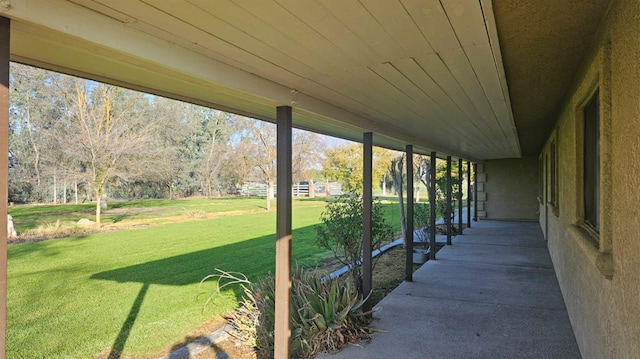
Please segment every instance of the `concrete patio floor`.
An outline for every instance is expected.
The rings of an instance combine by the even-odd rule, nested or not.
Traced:
[[[544,239],[538,223],[487,221],[478,221],[454,239],[452,246],[446,246],[437,253],[437,260],[428,262],[414,273],[413,282],[404,282],[378,304],[372,325],[379,331],[368,344],[352,345],[335,355],[323,355],[318,357],[332,359],[389,358],[581,358]]]

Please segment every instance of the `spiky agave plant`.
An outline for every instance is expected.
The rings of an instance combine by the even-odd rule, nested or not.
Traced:
[[[294,273],[292,287],[292,308],[293,348],[300,346],[301,353],[306,357],[311,357],[321,352],[334,352],[340,349],[350,341],[360,337],[367,332],[364,314],[361,309],[364,300],[353,287],[351,280],[337,278],[332,280],[321,276],[317,273],[306,271],[299,267]]]
[[[291,316],[292,338],[291,353],[292,357],[310,358],[321,352],[334,352],[340,350],[349,342],[369,336],[367,316],[361,309],[365,299],[355,290],[351,281],[339,278],[335,279],[324,278],[319,274],[298,267],[292,275]],[[232,274],[220,271],[216,275],[220,288],[233,283],[241,284],[245,294],[242,303],[231,319],[232,324],[235,329],[234,336],[246,345],[254,347],[260,358],[272,358],[274,341],[273,332],[275,316],[275,279],[270,275],[251,285],[244,275]]]

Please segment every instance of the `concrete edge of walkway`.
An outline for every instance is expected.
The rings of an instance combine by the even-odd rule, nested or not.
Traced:
[[[204,351],[213,345],[218,344],[229,337],[229,331],[233,329],[230,325],[226,325],[203,337],[201,337],[181,347],[160,358],[163,359],[187,359]],[[222,356],[218,355],[218,359],[228,358],[228,356]]]

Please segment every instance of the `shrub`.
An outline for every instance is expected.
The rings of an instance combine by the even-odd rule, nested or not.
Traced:
[[[338,351],[349,342],[368,337],[367,318],[361,308],[364,301],[348,280],[324,278],[318,274],[299,268],[294,271],[292,279],[291,302],[291,320],[292,340],[290,350],[291,357],[300,358],[311,358],[322,352],[331,353]],[[230,321],[234,330],[231,334],[243,344],[254,348],[259,358],[273,358],[274,344],[275,300],[275,279],[270,275],[259,280],[254,284],[250,283],[243,274],[221,272],[218,274],[209,276],[204,280],[214,277],[218,279],[218,290],[230,284],[239,284],[245,292],[241,305],[231,317]]]
[[[361,279],[362,270],[359,265],[362,257],[363,249],[363,199],[356,194],[338,196],[336,201],[328,203],[325,210],[321,215],[322,224],[316,226],[318,245],[331,251],[335,258],[352,269],[352,275],[354,286],[362,294]],[[372,250],[379,248],[383,241],[391,239],[393,234],[392,228],[384,218],[383,209],[379,201],[375,200],[372,204]]]
[[[423,203],[416,203],[414,206],[414,228],[417,232],[417,240],[423,244],[426,249],[428,245],[428,235],[430,232],[430,208],[429,204]]]

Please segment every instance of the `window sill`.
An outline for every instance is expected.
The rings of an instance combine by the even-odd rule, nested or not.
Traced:
[[[613,258],[611,253],[604,253],[599,250],[598,245],[598,239],[594,237],[594,235],[590,233],[579,225],[570,225],[568,229],[568,234],[578,245],[581,250],[593,265],[594,265],[601,275],[608,279],[612,279],[614,273]]]

